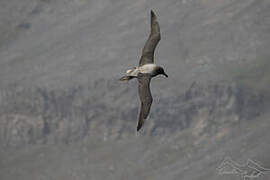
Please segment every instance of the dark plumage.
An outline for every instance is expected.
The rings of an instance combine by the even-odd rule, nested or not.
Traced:
[[[142,51],[142,55],[139,64],[139,66],[144,66],[142,65],[154,63],[154,53],[155,49],[161,38],[160,33],[160,27],[158,22],[156,16],[152,10],[151,11],[151,31],[148,39],[146,42]]]
[[[138,78],[138,90],[141,103],[141,108],[139,116],[139,119],[137,127],[137,131],[139,131],[147,117],[150,111],[151,105],[153,100],[152,97],[151,93],[150,88],[151,75],[147,74],[145,74],[139,73]]]

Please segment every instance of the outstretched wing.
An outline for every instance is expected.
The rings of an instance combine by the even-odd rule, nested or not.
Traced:
[[[151,106],[152,102],[152,97],[150,89],[150,84],[151,78],[150,74],[143,74],[139,73],[138,76],[138,87],[139,95],[141,102],[141,106],[138,123],[137,127],[137,131],[139,131],[144,123],[150,111]]]
[[[160,40],[160,27],[158,22],[156,16],[152,10],[151,11],[151,32],[149,37],[144,46],[143,50],[142,51],[142,55],[139,64],[139,66],[146,64],[154,63],[154,52],[157,45]]]

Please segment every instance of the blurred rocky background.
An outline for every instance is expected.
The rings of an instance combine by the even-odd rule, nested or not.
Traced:
[[[240,175],[219,175],[216,169],[227,155],[242,165],[250,158],[262,166],[270,169],[269,106],[270,64],[270,0],[172,0],[168,1],[140,0],[136,1],[110,0],[10,0],[0,2],[0,180],[26,180],[45,180],[150,179],[170,180],[179,179],[191,180],[240,179]],[[128,68],[138,65],[141,51],[149,33],[150,13],[151,8],[156,12],[161,28],[161,40],[154,55],[156,63],[164,66],[169,78],[158,77],[152,80],[151,87],[154,100],[149,118],[140,132],[136,132],[137,118],[139,103],[136,80],[125,83],[117,81]],[[263,175],[260,179],[269,179],[270,172]]]

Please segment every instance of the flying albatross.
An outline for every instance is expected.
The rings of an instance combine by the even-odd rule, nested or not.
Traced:
[[[145,120],[147,119],[148,114],[149,114],[152,102],[152,97],[150,89],[150,84],[151,78],[161,74],[167,77],[169,76],[165,73],[163,68],[154,64],[154,52],[157,45],[160,40],[160,28],[156,16],[152,10],[151,11],[151,30],[150,35],[144,46],[144,47],[142,51],[142,55],[139,62],[139,66],[133,68],[126,71],[126,75],[121,78],[120,81],[128,81],[134,78],[138,78],[138,90],[141,103],[141,107],[139,117],[137,128],[137,131],[139,131],[143,125]]]

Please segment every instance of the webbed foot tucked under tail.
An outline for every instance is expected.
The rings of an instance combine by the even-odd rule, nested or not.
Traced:
[[[123,81],[128,81],[136,77],[132,76],[124,76],[118,80]]]

